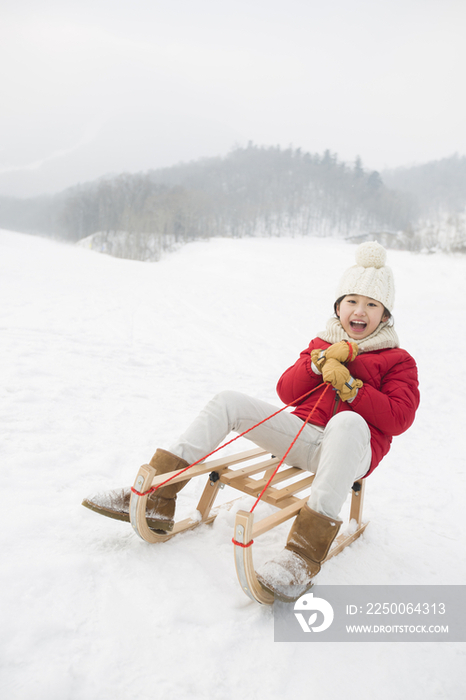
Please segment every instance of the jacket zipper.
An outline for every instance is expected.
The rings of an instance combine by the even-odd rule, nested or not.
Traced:
[[[333,410],[332,414],[332,418],[336,414],[338,405],[339,405],[339,401],[340,399],[335,389],[335,398]]]

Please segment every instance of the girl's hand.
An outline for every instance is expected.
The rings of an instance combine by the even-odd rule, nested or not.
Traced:
[[[356,343],[351,343],[345,340],[344,340],[330,346],[325,352],[326,359],[334,359],[341,363],[343,363],[354,360],[358,354],[359,348]]]
[[[322,373],[324,365],[327,359],[334,359],[341,363],[354,360],[358,353],[359,349],[357,344],[343,340],[330,346],[330,347],[325,350],[321,349],[316,349],[311,352],[311,358],[314,365],[320,373]]]
[[[324,363],[322,371],[322,375],[325,382],[331,384],[337,391],[340,397],[343,401],[352,400],[356,396],[358,389],[363,386],[363,382],[358,379],[354,379],[346,367],[338,361],[332,358],[328,358]]]
[[[325,350],[321,349],[315,349],[311,351],[311,359],[313,364],[317,369],[320,374],[322,374],[322,370],[326,359]]]

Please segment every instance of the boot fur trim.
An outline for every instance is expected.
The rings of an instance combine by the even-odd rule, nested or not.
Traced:
[[[313,579],[321,569],[321,565],[327,555],[331,545],[339,531],[342,521],[330,518],[311,509],[306,505],[300,511],[290,531],[285,549],[276,557],[265,565],[256,573],[261,584],[280,598],[289,601],[295,600],[313,585]]]

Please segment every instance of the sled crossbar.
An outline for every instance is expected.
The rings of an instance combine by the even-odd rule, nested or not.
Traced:
[[[207,482],[198,502],[195,516],[175,523],[173,530],[165,533],[151,530],[147,525],[145,513],[148,490],[166,482],[167,474],[155,476],[155,471],[150,465],[143,465],[139,470],[131,497],[130,510],[130,519],[135,532],[143,539],[152,543],[165,541],[182,532],[195,528],[200,524],[212,522],[221,510],[230,508],[235,501],[213,508],[219,489],[224,486],[228,486],[244,494],[257,498],[272,475],[280,459],[259,448],[256,448],[195,465],[188,473],[182,470],[175,472],[170,484],[209,474]],[[237,512],[233,539],[237,573],[242,588],[249,597],[263,604],[273,604],[273,595],[258,582],[253,566],[251,541],[280,524],[294,517],[307,502],[314,475],[295,467],[282,466],[262,496],[263,501],[276,508],[276,512],[254,523],[254,514],[241,511]],[[339,553],[361,535],[368,523],[363,523],[362,516],[365,487],[365,480],[360,480],[352,493],[349,520],[357,523],[352,532],[337,537],[325,561]]]

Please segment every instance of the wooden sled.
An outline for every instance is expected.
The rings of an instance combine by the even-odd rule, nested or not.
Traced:
[[[227,485],[243,493],[257,498],[272,474],[280,460],[259,448],[255,448],[230,456],[196,465],[187,472],[178,471],[170,483],[185,481],[187,477],[192,478],[208,474],[208,479],[196,509],[198,516],[176,522],[172,531],[162,535],[153,531],[147,525],[145,513],[148,494],[139,495],[132,492],[130,506],[130,520],[135,532],[144,540],[151,543],[166,541],[178,534],[214,520],[220,509],[231,507],[234,501],[212,508],[220,487]],[[307,501],[314,475],[299,468],[282,465],[260,500],[277,507],[278,511],[254,524],[254,513],[237,511],[233,538],[236,569],[242,590],[253,600],[268,606],[274,602],[274,595],[262,586],[258,580],[253,565],[252,548],[249,543],[265,532],[295,516]],[[342,534],[337,537],[325,561],[338,554],[361,535],[369,522],[362,523],[362,514],[365,486],[365,480],[359,480],[353,487],[349,520],[356,520],[356,529],[350,534]],[[168,475],[155,476],[155,471],[150,465],[143,465],[137,474],[134,489],[141,494],[166,481]],[[304,491],[308,494],[301,498],[296,495]],[[289,483],[280,487],[285,481]]]

